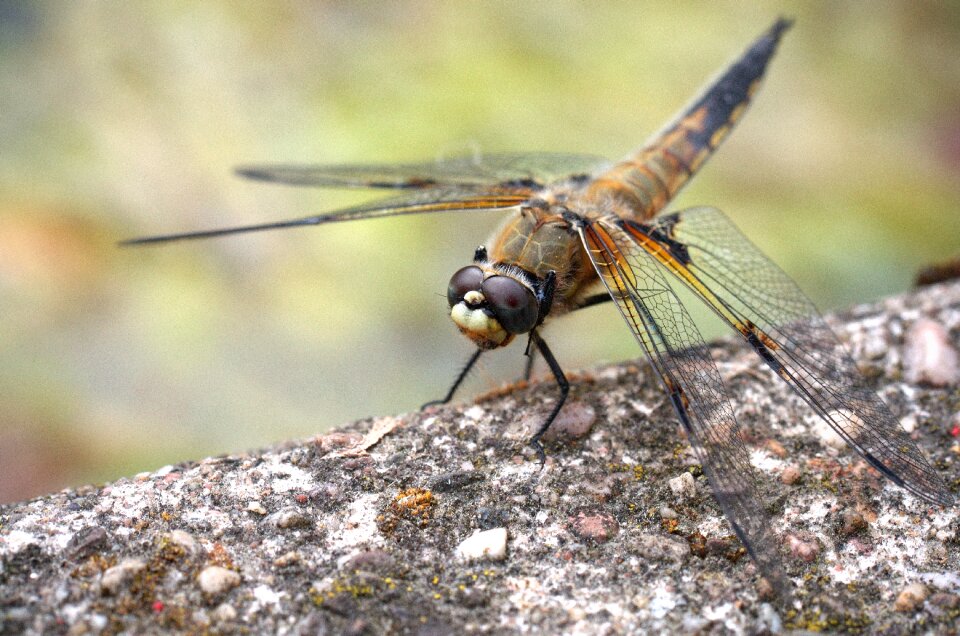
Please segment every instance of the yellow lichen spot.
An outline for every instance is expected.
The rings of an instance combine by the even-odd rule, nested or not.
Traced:
[[[409,488],[400,491],[394,498],[385,514],[378,515],[376,520],[379,528],[384,534],[389,534],[395,530],[399,522],[404,519],[415,522],[421,527],[425,527],[430,520],[430,511],[435,503],[435,497],[431,491],[420,488]]]
[[[442,597],[440,593],[434,593],[433,598],[436,600],[440,600]]]
[[[431,582],[435,586],[439,584],[439,577],[435,575],[432,579]]]

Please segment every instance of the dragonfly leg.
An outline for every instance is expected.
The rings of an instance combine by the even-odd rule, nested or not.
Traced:
[[[453,397],[455,393],[472,369],[484,350],[478,348],[471,356],[464,366],[445,396],[442,399],[429,401],[421,406],[421,411],[429,407],[448,403]]]
[[[555,378],[560,389],[560,396],[551,412],[537,431],[528,443],[535,448],[542,467],[547,459],[541,439],[560,411],[569,393],[569,383],[561,368],[546,343],[533,331],[530,335],[530,341],[544,358]]]
[[[604,292],[586,298],[579,304],[570,310],[573,311],[612,301],[612,297],[608,293]],[[528,382],[532,376],[532,373],[535,363],[537,348],[532,349],[528,348],[526,352],[527,358],[523,375],[523,379]]]
[[[535,362],[536,353],[537,349],[534,349],[526,352],[526,359],[524,372],[523,377],[523,381],[529,382],[531,377]]]

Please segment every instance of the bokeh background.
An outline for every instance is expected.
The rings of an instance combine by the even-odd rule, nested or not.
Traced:
[[[117,249],[115,241],[127,237],[304,216],[362,200],[366,194],[299,189],[244,182],[230,175],[233,165],[255,162],[410,162],[481,151],[568,151],[620,156],[640,143],[781,13],[796,18],[754,106],[725,145],[674,205],[714,204],[722,208],[826,310],[909,289],[917,268],[960,252],[960,10],[956,4],[917,1],[858,3],[494,2],[228,2],[0,2],[0,501],[16,500],[69,485],[106,480],[190,458],[263,446],[277,440],[307,436],[355,418],[410,410],[442,394],[471,349],[448,320],[443,294],[450,273],[467,261],[500,218],[495,213],[386,220],[141,249]],[[597,308],[551,325],[546,335],[562,364],[571,369],[640,355],[613,310]],[[491,356],[462,396],[514,379],[522,368],[521,345]]]

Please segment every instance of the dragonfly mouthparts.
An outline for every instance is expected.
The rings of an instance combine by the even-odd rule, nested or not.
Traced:
[[[482,293],[478,291],[471,291],[464,295],[464,301],[468,307],[473,308],[479,307],[484,304],[486,299]]]

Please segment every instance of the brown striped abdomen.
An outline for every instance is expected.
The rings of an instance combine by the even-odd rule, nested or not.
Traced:
[[[748,106],[783,33],[792,23],[782,18],[708,87],[691,105],[683,110],[678,118],[639,150],[597,177],[588,187],[586,197],[597,201],[607,198],[627,206],[636,220],[646,220],[660,212],[727,136]]]

